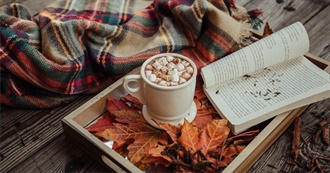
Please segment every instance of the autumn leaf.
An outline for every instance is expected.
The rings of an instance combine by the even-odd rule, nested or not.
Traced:
[[[159,157],[160,157],[168,161],[169,162],[173,161],[172,160],[171,158],[167,156],[162,154],[162,153],[166,148],[166,146],[164,145],[159,145],[155,148],[152,148],[149,152],[150,155],[156,158]]]
[[[142,110],[143,104],[136,98],[130,95],[128,95],[124,97],[123,96],[122,100],[127,103],[127,102],[131,104],[131,107],[133,107],[138,110]]]
[[[269,23],[267,21],[264,27],[263,35],[260,35],[256,33],[252,32],[252,36],[254,37],[251,37],[251,39],[253,42],[257,42],[257,41],[266,37],[272,34],[273,32],[273,31],[270,27]]]
[[[222,144],[227,137],[230,131],[230,130],[227,125],[227,120],[221,119],[217,119],[219,120],[214,120],[208,124],[206,126],[203,130],[201,134],[200,140],[201,150],[204,155],[206,155],[209,151],[213,151],[217,149],[218,146]]]
[[[244,145],[231,145],[225,148],[224,149],[221,155],[222,155],[223,159],[219,162],[219,165],[223,166],[227,166],[234,160],[235,156],[236,156],[242,152],[245,147]]]
[[[196,127],[201,128],[205,126],[209,123],[213,121],[214,117],[213,118],[214,113],[209,111],[210,110],[203,110],[201,111],[197,111],[197,114],[193,122],[194,122],[195,125],[196,123]]]
[[[116,111],[113,111],[110,113],[116,117],[115,119],[117,122],[124,123],[128,123],[126,124],[137,122],[143,123],[147,124],[147,123],[143,117],[141,113],[135,110],[120,110]]]
[[[154,128],[147,123],[142,115],[142,104],[135,98],[129,95],[118,99],[108,98],[108,112],[94,124],[86,129],[91,132],[97,137],[103,140],[109,140],[114,141],[113,149],[124,157],[126,157],[141,170],[148,171],[159,171],[159,169],[169,172],[219,172],[233,160],[244,148],[247,143],[255,137],[258,132],[247,132],[234,136],[230,136],[226,120],[222,120],[205,96],[202,91],[202,83],[198,82],[196,88],[196,94],[194,99],[197,109],[197,115],[193,122],[189,123],[186,119],[183,125],[176,126],[166,123],[155,121],[162,130]]]
[[[120,110],[124,109],[126,110],[131,109],[126,103],[121,101],[114,98],[108,98],[107,101],[108,108],[107,106],[109,112]]]
[[[109,112],[105,112],[107,113],[103,116],[103,118],[97,120],[97,122],[86,128],[89,131],[93,133],[104,131],[104,130],[112,127],[113,125],[114,120],[113,117],[110,116]]]
[[[128,152],[127,147],[134,142],[134,139],[129,139],[125,141],[117,141],[119,142],[114,141],[112,148],[114,150],[119,154],[123,156],[125,158],[128,154]]]
[[[199,133],[198,128],[194,126],[186,120],[185,120],[181,130],[181,135],[178,139],[178,142],[188,150],[193,153],[194,153],[201,149],[200,145],[199,144]]]
[[[203,83],[201,82],[197,82],[196,84],[195,91],[195,95],[194,93],[195,98],[199,99],[197,100],[201,100],[207,97],[206,96],[206,95],[204,91],[203,90]]]
[[[118,144],[120,145],[129,139],[135,139],[133,143],[126,148],[129,150],[128,155],[129,160],[133,163],[139,162],[144,156],[148,154],[150,149],[157,147],[158,141],[162,140],[167,139],[166,132],[156,129],[145,123],[130,123],[130,125],[115,123],[113,128],[106,129],[102,132],[96,133],[95,136],[108,140],[117,141],[122,141]]]
[[[169,135],[173,142],[176,142],[181,133],[181,129],[182,125],[178,124],[180,125],[175,126],[171,124],[167,123],[163,123],[159,121],[155,121],[160,128],[166,131],[168,135]]]
[[[156,147],[158,143],[158,141],[163,139],[167,139],[166,133],[163,131],[156,129],[149,129],[153,127],[146,124],[144,125],[140,124],[135,127],[131,128],[137,135],[134,139],[136,140],[130,145],[129,145],[127,149],[129,150],[128,156],[129,160],[133,163],[135,163],[139,162],[142,158],[148,154],[150,149]],[[139,125],[143,125],[141,126],[139,128]]]
[[[264,38],[272,34],[273,32],[273,31],[270,27],[268,22],[267,21],[264,28],[264,32],[262,38]]]

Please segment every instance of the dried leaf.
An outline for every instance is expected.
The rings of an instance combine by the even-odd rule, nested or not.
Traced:
[[[107,101],[108,107],[107,107],[109,112],[120,110],[124,109],[126,110],[131,109],[126,103],[121,101],[114,98],[108,98]]]
[[[199,133],[198,128],[194,126],[186,120],[185,120],[181,130],[181,135],[178,140],[178,144],[179,143],[183,146],[188,150],[193,153],[194,153],[201,149],[200,145],[199,144]]]
[[[134,109],[142,110],[143,104],[136,98],[130,95],[128,95],[124,97],[121,99],[125,102],[128,102],[132,105],[130,106],[136,108]]]
[[[89,131],[93,133],[104,131],[104,130],[112,127],[113,126],[114,118],[110,116],[111,115],[107,112],[103,117],[103,118],[97,120],[97,122],[86,128]]]
[[[264,32],[262,38],[264,38],[272,34],[273,32],[273,31],[270,27],[268,22],[267,21],[264,28]]]
[[[194,121],[194,122],[196,125],[196,127],[200,128],[205,127],[208,123],[212,122],[214,118],[213,119],[212,113],[211,115],[208,111],[207,113],[205,112],[198,112],[198,113],[195,118]]]
[[[143,117],[138,111],[134,110],[120,110],[116,111],[113,111],[110,113],[116,117],[116,121],[122,123],[128,123],[126,124],[137,122],[143,123],[147,123]]]
[[[115,125],[114,123],[114,128],[106,129],[105,131],[98,133],[95,134],[95,136],[114,141],[125,141],[129,139],[135,139],[133,143],[128,146],[127,149],[129,150],[128,155],[129,160],[133,163],[136,163],[140,161],[144,156],[148,154],[150,149],[156,147],[159,140],[162,140],[167,139],[166,133],[163,131],[154,128],[147,124],[143,123],[132,123],[129,125],[122,124],[116,123]]]
[[[246,146],[242,145],[231,145],[227,147],[223,150],[222,156],[225,158],[221,161],[224,162],[228,163],[227,164],[231,163],[234,158],[236,158],[233,156],[237,156]]]
[[[257,41],[270,35],[274,32],[273,31],[270,27],[268,22],[267,21],[264,27],[263,35],[255,34],[257,33],[252,32],[252,36],[254,36],[250,38],[253,42],[257,42]]]
[[[136,140],[130,145],[129,145],[127,149],[129,150],[128,156],[129,160],[133,163],[135,163],[139,162],[142,158],[148,154],[149,154],[150,149],[155,148],[157,145],[159,140],[166,139],[167,139],[166,133],[164,133],[164,131],[154,129],[150,129],[149,125],[145,126],[143,127],[145,128],[134,128],[135,132],[139,135],[134,138]],[[145,130],[149,128],[149,131]]]
[[[173,160],[169,157],[166,155],[162,154],[162,153],[165,149],[167,147],[163,145],[159,145],[155,148],[150,149],[149,154],[154,157],[150,159],[161,158],[165,160],[167,161],[162,161],[163,164],[167,166],[169,166],[169,165]]]
[[[215,151],[218,147],[220,145],[221,147],[221,145],[227,137],[230,131],[230,130],[227,125],[227,120],[221,119],[217,119],[219,120],[214,120],[206,126],[204,130],[202,131],[200,139],[200,145],[202,153],[205,155],[209,152],[211,151]]]
[[[197,100],[201,100],[207,97],[206,96],[206,95],[204,91],[203,90],[203,84],[201,82],[197,82],[195,90],[195,95],[194,93],[195,98],[199,99]]]
[[[126,96],[118,100],[111,98],[108,99],[108,109],[110,113],[98,120],[94,127],[99,128],[94,135],[101,139],[114,141],[113,149],[124,157],[126,157],[141,170],[150,171],[162,169],[168,172],[177,172],[181,171],[188,172],[219,172],[234,159],[246,145],[233,145],[247,143],[254,138],[257,132],[243,133],[235,137],[228,138],[229,132],[226,120],[222,120],[207,99],[205,95],[198,91],[202,91],[202,83],[198,83],[198,89],[194,100],[197,107],[197,114],[195,120],[191,123],[185,120],[183,125],[174,126],[170,124],[155,121],[163,130],[156,129],[149,125],[144,119],[141,112],[142,104],[135,98],[131,96]],[[103,129],[101,128],[103,124],[109,128]],[[93,124],[89,129],[93,131]]]
[[[155,121],[159,126],[161,129],[165,130],[172,140],[172,142],[176,142],[181,133],[181,129],[182,125],[175,126],[168,123],[164,123],[157,121]]]

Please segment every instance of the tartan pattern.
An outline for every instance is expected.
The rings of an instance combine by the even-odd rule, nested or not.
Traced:
[[[81,0],[59,0],[40,11],[38,20],[34,19],[24,7],[18,4],[12,4],[4,7],[0,16],[0,26],[1,90],[0,102],[5,105],[29,108],[44,108],[56,106],[67,100],[74,99],[77,94],[82,93],[101,84],[108,76],[119,77],[139,66],[149,57],[158,53],[173,52],[180,53],[192,59],[199,68],[232,52],[239,41],[223,29],[226,25],[225,21],[220,26],[211,21],[210,15],[217,13],[231,17],[224,0],[178,0],[174,1],[160,0],[155,0],[146,8],[137,12],[133,12],[133,8],[139,0],[99,0],[95,1]],[[237,22],[237,27],[240,23],[233,19],[229,22]]]

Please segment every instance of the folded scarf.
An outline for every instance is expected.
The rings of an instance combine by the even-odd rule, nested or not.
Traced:
[[[112,77],[117,79],[140,65],[148,58],[156,54],[168,52],[180,53],[192,59],[199,68],[231,53],[244,44],[244,40],[250,33],[251,26],[247,21],[249,17],[245,9],[236,5],[232,1],[216,0],[154,0],[148,5],[142,8],[139,4],[141,0],[97,0],[93,1],[83,0],[60,0],[41,10],[37,19],[30,15],[27,9],[18,4],[13,4],[2,7],[0,11],[0,25],[1,94],[0,99],[1,103],[10,106],[29,108],[47,108],[57,106],[72,99],[79,94],[87,92],[103,83],[107,79]]]

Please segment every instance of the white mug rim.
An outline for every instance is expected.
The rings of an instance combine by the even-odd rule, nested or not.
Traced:
[[[172,90],[179,89],[185,87],[195,80],[194,79],[196,78],[197,74],[197,68],[195,64],[192,60],[185,56],[181,54],[175,53],[162,53],[160,54],[154,55],[147,59],[142,65],[140,70],[140,74],[145,82],[151,86],[159,89],[166,90]],[[154,83],[149,80],[145,75],[145,74],[144,70],[147,64],[154,59],[157,58],[162,57],[167,55],[171,55],[172,56],[181,58],[188,61],[192,66],[194,71],[193,74],[189,80],[182,84],[181,84],[174,86],[162,86]]]

